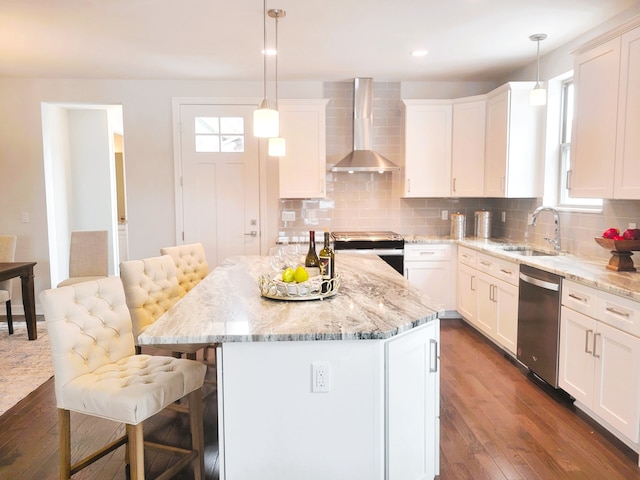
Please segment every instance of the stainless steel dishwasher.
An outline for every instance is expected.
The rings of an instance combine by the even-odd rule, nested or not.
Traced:
[[[517,340],[517,359],[525,365],[537,376],[555,388],[558,388],[558,357],[560,322],[560,310],[562,277],[527,265],[521,265],[519,279],[518,331]]]

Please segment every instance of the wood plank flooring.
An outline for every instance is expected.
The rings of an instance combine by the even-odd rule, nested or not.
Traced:
[[[441,480],[520,479],[640,479],[640,470],[637,465],[637,455],[596,429],[563,398],[549,394],[514,365],[474,330],[459,320],[444,320],[441,331]],[[51,379],[0,418],[0,478],[16,480],[58,478],[56,409],[53,383]],[[111,422],[72,414],[72,438],[83,438],[82,443],[73,443],[73,454],[78,456],[120,433],[121,428]],[[189,442],[187,415],[172,412],[165,412],[144,423],[148,438],[160,441]],[[217,399],[214,393],[205,400],[206,480],[218,480]],[[76,475],[75,479],[125,479],[123,450],[119,449],[88,469]],[[152,477],[163,471],[171,458],[150,452],[146,459],[148,474]],[[183,479],[193,478],[188,468],[176,478]]]

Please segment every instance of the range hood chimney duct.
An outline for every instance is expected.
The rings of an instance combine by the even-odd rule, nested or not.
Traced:
[[[354,112],[353,135],[353,151],[332,167],[332,172],[380,172],[397,171],[401,168],[372,149],[373,135],[373,78],[355,78],[354,87]]]

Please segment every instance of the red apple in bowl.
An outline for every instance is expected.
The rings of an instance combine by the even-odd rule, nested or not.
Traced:
[[[603,238],[612,239],[616,239],[613,237],[620,236],[620,232],[619,229],[615,228],[609,228],[603,232],[602,236]]]
[[[623,239],[628,240],[640,240],[640,229],[635,228],[635,229],[626,229],[622,235]]]
[[[624,240],[624,237],[620,235],[615,235],[612,237],[610,237],[614,240]]]

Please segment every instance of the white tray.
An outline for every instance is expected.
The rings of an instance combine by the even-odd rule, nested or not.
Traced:
[[[299,283],[292,282],[288,284],[280,280],[280,273],[269,273],[261,276],[258,283],[261,295],[267,298],[279,300],[296,301],[316,300],[330,297],[335,295],[339,290],[341,283],[341,279],[340,275],[336,275],[333,279],[323,281],[320,276],[314,277],[305,282]],[[322,285],[327,287],[326,292],[322,292]]]

